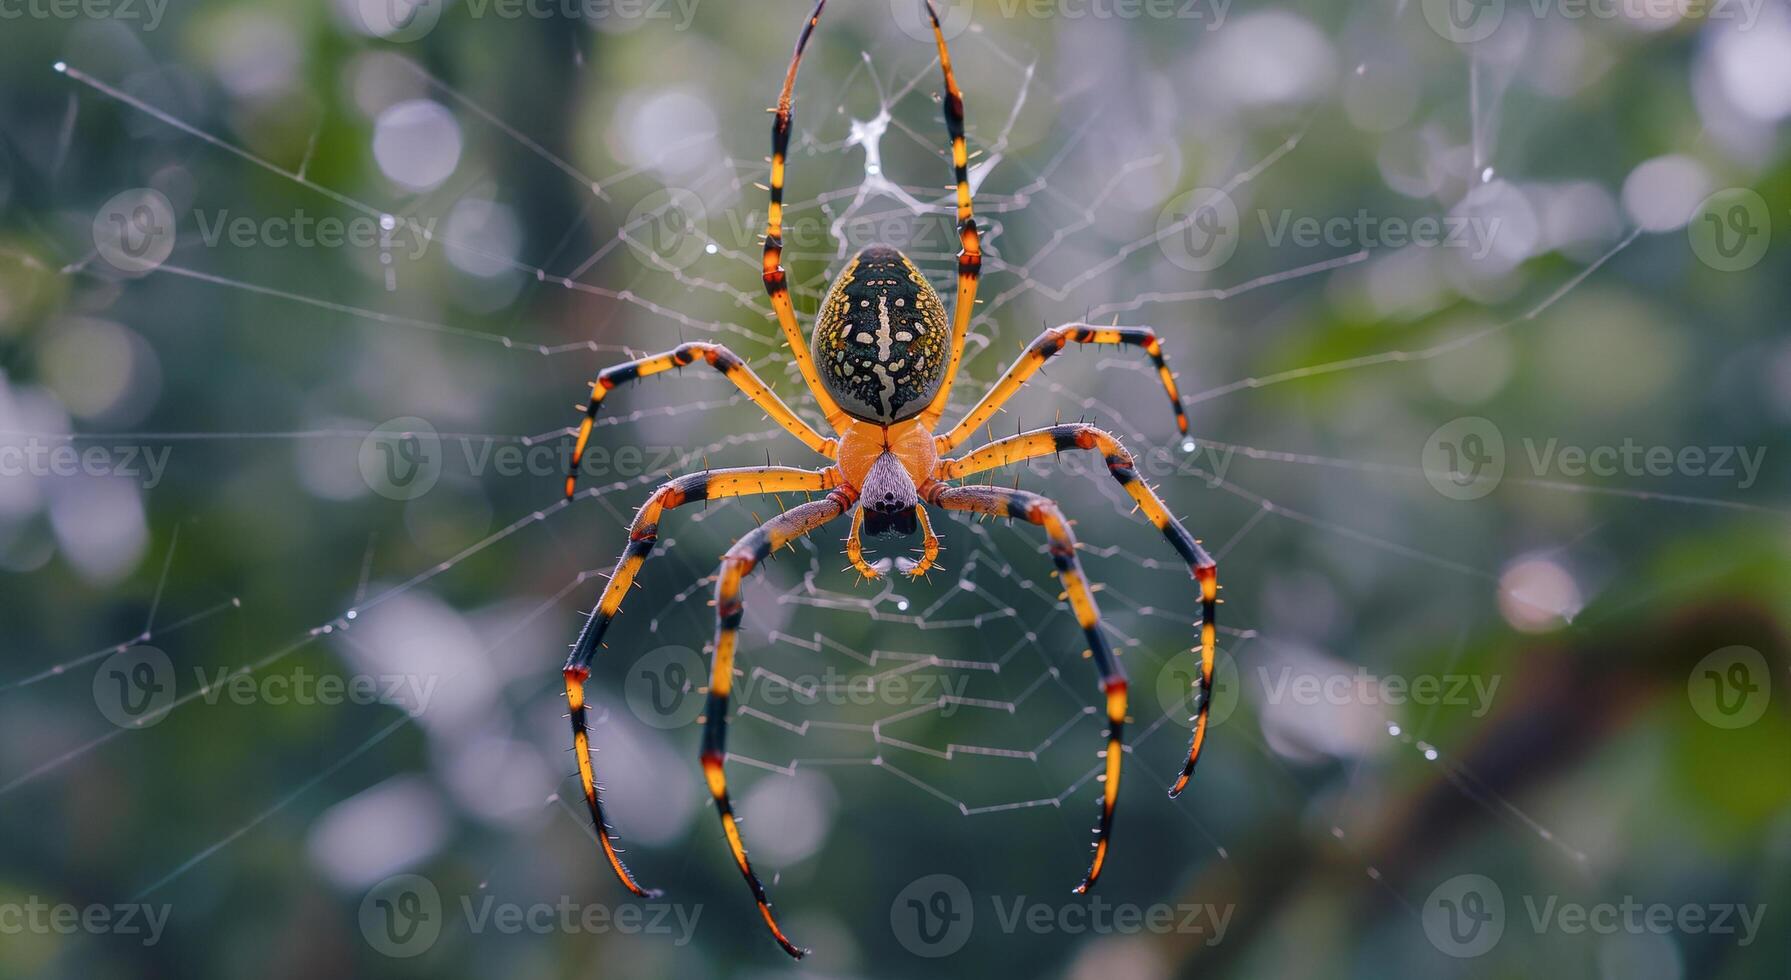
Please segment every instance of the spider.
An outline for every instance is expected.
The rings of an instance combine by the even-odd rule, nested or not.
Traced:
[[[1092,889],[1106,862],[1120,781],[1128,680],[1100,627],[1099,610],[1078,558],[1070,523],[1051,499],[1023,490],[952,482],[1015,462],[1071,450],[1099,452],[1116,480],[1188,565],[1201,597],[1199,696],[1187,758],[1168,795],[1173,799],[1187,786],[1205,741],[1215,650],[1216,564],[1136,472],[1133,456],[1112,435],[1089,424],[1060,424],[995,440],[963,456],[951,457],[1046,361],[1071,343],[1136,345],[1151,358],[1184,437],[1189,427],[1174,378],[1152,329],[1071,324],[1045,330],[978,403],[944,434],[936,435],[961,360],[978,286],[981,252],[968,175],[963,102],[935,8],[925,2],[943,72],[943,105],[955,181],[958,251],[956,296],[950,319],[937,292],[904,253],[884,245],[867,246],[846,265],[822,302],[810,341],[801,334],[781,260],[784,181],[792,117],[792,92],[801,57],[827,1],[819,0],[799,33],[775,110],[762,279],[795,364],[834,435],[824,436],[790,409],[741,358],[720,344],[697,342],[605,369],[595,378],[564,489],[570,500],[595,419],[607,395],[622,384],[701,361],[729,378],[760,410],[832,465],[812,470],[769,465],[705,470],[673,479],[654,490],[631,522],[628,545],[562,668],[580,783],[602,852],[623,885],[636,896],[653,898],[623,863],[605,818],[587,738],[585,686],[602,639],[655,542],[664,512],[690,503],[752,494],[806,492],[826,495],[791,508],[742,537],[724,554],[716,578],[716,631],[699,760],[731,853],[771,934],[786,953],[799,959],[806,953],[783,933],[747,854],[731,804],[724,768],[728,712],[743,605],[741,581],[774,551],[848,513],[852,516],[844,552],[866,579],[886,574],[890,561],[867,562],[862,537],[899,538],[921,533],[920,560],[899,559],[899,571],[916,578],[932,568],[939,551],[927,507],[1022,520],[1042,527],[1055,568],[1099,674],[1106,712],[1103,789],[1093,855],[1077,894]]]

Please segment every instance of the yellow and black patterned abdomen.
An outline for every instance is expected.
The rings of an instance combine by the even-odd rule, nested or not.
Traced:
[[[936,291],[909,259],[894,248],[877,245],[867,247],[852,259],[830,290],[817,319],[810,348],[824,385],[846,412],[864,421],[889,424],[917,415],[930,403],[940,386],[948,355],[950,329],[945,309]]]

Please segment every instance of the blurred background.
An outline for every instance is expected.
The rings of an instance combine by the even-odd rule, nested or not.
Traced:
[[[988,475],[1062,501],[1132,685],[1130,742],[1112,855],[1095,897],[1075,896],[1097,807],[1101,699],[1036,528],[940,517],[944,568],[922,582],[856,583],[831,525],[769,562],[749,584],[729,767],[746,842],[789,932],[815,955],[792,965],[769,940],[727,854],[696,763],[715,563],[731,541],[796,499],[746,498],[674,511],[595,668],[595,760],[630,866],[664,898],[633,900],[606,869],[579,801],[558,667],[652,486],[703,466],[819,463],[708,370],[663,375],[610,397],[575,501],[560,501],[574,411],[598,369],[687,339],[726,342],[817,425],[758,278],[769,118],[805,0],[315,0],[0,2],[0,975],[25,977],[1165,976],[1780,977],[1791,967],[1790,448],[1790,12],[1777,0],[1709,4],[1194,0],[959,0],[942,11],[965,94],[986,270],[953,414],[966,410],[1041,328],[1078,321],[1154,326],[1181,381],[1194,432],[1184,443],[1138,350],[1070,349],[990,426],[996,434],[1086,417],[1128,441],[1159,492],[1220,559],[1222,656],[1207,752],[1188,794],[1164,798],[1187,746],[1196,595],[1183,567],[1095,459],[1050,458]],[[847,257],[875,240],[906,249],[950,299],[954,255],[937,58],[915,0],[833,0],[797,82],[785,257],[804,324]]]

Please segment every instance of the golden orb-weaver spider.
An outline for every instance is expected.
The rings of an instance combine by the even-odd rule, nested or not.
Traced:
[[[706,470],[662,484],[639,509],[630,527],[628,545],[572,650],[563,670],[579,778],[602,851],[623,885],[636,896],[652,897],[622,862],[604,817],[587,739],[585,686],[597,648],[655,542],[663,512],[693,502],[762,493],[825,492],[825,497],[791,508],[738,540],[726,553],[717,572],[716,631],[700,762],[733,857],[774,939],[793,958],[806,953],[784,936],[747,855],[730,800],[724,772],[726,725],[742,613],[741,580],[773,551],[849,512],[853,515],[845,553],[863,576],[875,579],[889,566],[864,560],[860,536],[923,536],[921,560],[900,562],[903,573],[919,577],[933,565],[939,549],[925,506],[1024,520],[1044,528],[1052,558],[1099,672],[1107,713],[1103,795],[1092,860],[1077,893],[1092,889],[1106,861],[1119,788],[1127,697],[1127,679],[1100,628],[1098,608],[1077,557],[1075,536],[1055,502],[1034,493],[985,485],[951,486],[952,481],[1024,460],[1074,449],[1100,452],[1111,474],[1188,564],[1201,596],[1199,701],[1187,758],[1169,794],[1173,799],[1187,786],[1203,746],[1214,666],[1217,565],[1137,473],[1132,455],[1111,435],[1089,424],[1061,424],[1000,439],[957,459],[949,457],[1047,361],[1069,343],[1138,345],[1152,359],[1184,436],[1189,428],[1177,389],[1152,330],[1074,324],[1047,329],[955,427],[935,437],[963,353],[978,284],[981,253],[969,182],[963,103],[935,8],[925,0],[943,73],[944,111],[956,184],[957,290],[950,322],[938,294],[907,256],[888,246],[868,246],[850,261],[823,301],[811,343],[804,343],[781,262],[784,179],[797,67],[827,0],[818,0],[797,40],[775,111],[762,279],[796,365],[836,436],[826,438],[794,413],[738,356],[719,344],[699,342],[608,368],[593,383],[565,486],[568,499],[605,396],[618,385],[702,360],[732,381],[770,418],[834,465],[815,470],[770,466]]]

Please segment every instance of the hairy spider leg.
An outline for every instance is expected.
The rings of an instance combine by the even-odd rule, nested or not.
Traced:
[[[1089,644],[1088,654],[1095,662],[1106,704],[1107,726],[1100,821],[1096,831],[1094,853],[1083,881],[1074,890],[1084,894],[1096,884],[1107,857],[1119,790],[1123,753],[1123,734],[1127,709],[1127,679],[1100,627],[1100,613],[1076,553],[1077,542],[1059,507],[1046,497],[1026,491],[989,486],[972,486],[942,488],[933,493],[932,502],[945,509],[1024,520],[1043,528],[1048,538],[1048,549],[1070,605]]]
[[[930,430],[935,428],[945,412],[964,351],[969,323],[973,316],[981,263],[980,235],[973,214],[973,202],[968,173],[968,155],[965,134],[963,97],[957,82],[937,12],[932,0],[925,0],[938,51],[945,88],[942,105],[949,137],[956,192],[956,218],[961,248],[957,256],[957,291],[954,301],[951,346],[944,378],[934,399],[919,417],[922,426]]]
[[[914,509],[923,538],[921,559],[902,571],[911,578],[919,578],[931,570],[935,564],[940,550],[939,540],[933,530],[925,506],[918,506]]]
[[[849,424],[850,419],[822,384],[808,345],[796,318],[782,261],[783,199],[787,156],[792,125],[792,94],[800,61],[827,0],[818,0],[799,34],[774,113],[769,182],[769,199],[762,266],[762,278],[794,362],[829,424],[837,431]]]
[[[1070,324],[1047,329],[1027,347],[1023,354],[1004,374],[992,389],[947,433],[939,438],[939,452],[949,452],[968,440],[1012,398],[1049,359],[1065,349],[1068,343],[1133,345],[1142,348],[1154,364],[1158,378],[1169,398],[1179,432],[1185,436],[1190,429],[1176,382],[1163,355],[1158,337],[1149,327],[1100,327],[1084,324]]]
[[[591,395],[578,431],[573,454],[568,467],[565,492],[568,499],[574,494],[580,465],[588,445],[600,407],[610,391],[621,385],[669,370],[693,364],[699,358],[729,379],[773,421],[820,455],[833,459],[838,440],[825,437],[794,413],[741,358],[723,345],[704,342],[687,342],[672,350],[612,366],[602,371],[591,385]]]
[[[1138,476],[1132,454],[1109,433],[1090,425],[1077,423],[1054,426],[998,440],[965,456],[941,463],[939,480],[957,479],[1029,459],[1070,450],[1085,450],[1101,453],[1113,478],[1131,495],[1150,521],[1168,540],[1189,567],[1192,576],[1199,585],[1202,607],[1199,650],[1201,661],[1200,698],[1187,758],[1182,770],[1168,792],[1173,799],[1188,786],[1206,739],[1216,651],[1216,609],[1219,591],[1216,563],[1202,546],[1167,509],[1155,491]]]
[[[766,890],[751,866],[730,801],[725,772],[727,720],[738,634],[744,611],[740,585],[745,576],[773,552],[843,514],[857,498],[851,489],[841,486],[824,498],[792,508],[739,539],[726,553],[718,570],[716,598],[717,628],[705,718],[701,763],[705,778],[718,812],[730,851],[757,904],[761,915],[775,940],[792,958],[801,959],[808,951],[789,941],[773,916]]]
[[[932,528],[925,506],[915,506],[915,516],[923,536],[921,560],[903,565],[902,572],[911,578],[918,578],[927,574],[935,565],[940,549],[939,540]],[[879,569],[866,561],[863,556],[862,532],[863,512],[861,508],[854,510],[845,550],[853,567],[866,579],[875,579],[881,576]]]
[[[563,671],[580,784],[602,851],[620,881],[634,895],[648,897],[659,894],[642,887],[621,860],[604,814],[589,746],[585,689],[594,657],[631,584],[656,543],[662,512],[693,502],[764,493],[832,490],[839,482],[838,469],[811,471],[780,467],[753,467],[706,471],[676,478],[660,486],[640,508],[630,526],[629,541],[597,604],[575,642]]]

